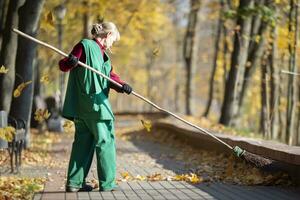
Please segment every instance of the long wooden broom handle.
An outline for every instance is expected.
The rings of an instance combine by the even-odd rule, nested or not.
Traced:
[[[182,118],[171,112],[160,107],[146,98],[139,94],[133,91],[130,93],[142,100],[154,107],[160,111],[168,114],[185,123],[204,133],[205,133],[218,141],[226,146],[233,151],[233,147],[221,140],[211,133],[204,129]],[[48,44],[26,34],[14,28],[13,27],[13,32],[17,33],[17,34],[22,36],[37,43],[50,49],[65,57],[69,57],[67,56],[69,55],[60,50]],[[98,71],[91,67],[79,61],[78,63],[79,65],[88,69],[108,80],[114,84],[121,88],[122,86],[121,84],[111,79],[107,76]]]

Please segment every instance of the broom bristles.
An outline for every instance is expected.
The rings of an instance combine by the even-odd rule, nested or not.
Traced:
[[[253,154],[249,152],[245,151],[241,157],[242,158],[248,163],[252,164],[259,168],[265,168],[271,165],[274,161],[263,157],[255,154]]]

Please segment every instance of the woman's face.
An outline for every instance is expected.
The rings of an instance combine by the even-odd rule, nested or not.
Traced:
[[[113,45],[114,39],[113,34],[110,32],[109,32],[106,37],[105,39],[104,46],[108,49],[109,48]]]

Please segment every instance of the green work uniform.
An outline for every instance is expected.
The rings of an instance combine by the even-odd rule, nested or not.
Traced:
[[[67,185],[79,188],[85,184],[85,180],[90,168],[95,150],[96,150],[97,168],[100,190],[110,190],[115,187],[116,167],[116,159],[114,131],[114,116],[108,99],[109,87],[109,81],[89,70],[83,67],[76,67],[70,72],[66,94],[63,110],[63,116],[68,119],[73,120],[75,124],[75,136],[72,148],[67,176]],[[111,69],[110,59],[106,53],[102,56],[100,47],[94,40],[84,39],[80,42],[83,46],[86,57],[86,64],[99,71],[109,77]]]

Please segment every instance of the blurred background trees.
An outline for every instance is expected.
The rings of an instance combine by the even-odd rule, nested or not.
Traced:
[[[10,29],[16,27],[25,32],[62,49],[66,52],[70,52],[75,44],[85,37],[90,37],[90,29],[93,22],[112,21],[117,25],[121,34],[121,40],[113,46],[112,62],[115,71],[138,92],[165,108],[175,112],[191,115],[199,118],[204,116],[214,123],[219,123],[246,132],[257,132],[267,139],[274,139],[293,145],[300,145],[300,110],[299,103],[300,99],[298,74],[299,70],[298,48],[299,32],[299,0],[155,0],[151,1],[141,0],[108,1],[102,0],[54,0],[50,1],[36,0],[0,0],[0,66],[4,67],[0,74],[0,110],[7,110],[12,115],[26,119],[28,123],[35,110],[44,105],[41,100],[52,97],[58,109],[61,105],[67,79],[67,74],[62,75],[57,66],[60,56],[42,47],[37,47],[30,42],[17,37]],[[115,112],[130,111],[134,112],[155,111],[151,107],[131,96],[122,95],[111,92],[111,101]],[[21,92],[16,98],[14,92]],[[17,90],[19,85],[28,82],[24,85]]]

